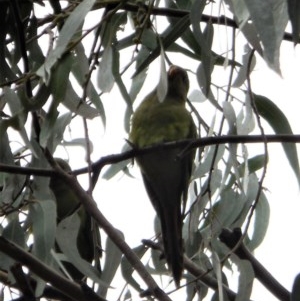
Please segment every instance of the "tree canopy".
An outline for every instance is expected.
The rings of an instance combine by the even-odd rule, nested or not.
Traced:
[[[134,157],[157,150],[182,147],[182,155],[192,149],[197,150],[185,213],[183,232],[185,249],[184,272],[180,297],[189,300],[250,300],[255,278],[279,300],[299,300],[300,278],[296,276],[292,292],[282,286],[252,254],[265,239],[272,209],[264,182],[269,162],[269,143],[281,143],[295,178],[300,185],[299,164],[296,145],[300,140],[300,136],[293,133],[289,118],[274,101],[251,88],[257,60],[265,60],[266,66],[281,75],[280,59],[282,44],[298,45],[300,30],[300,4],[295,0],[226,0],[222,1],[184,0],[147,1],[103,0],[62,1],[56,0],[0,0],[0,210],[1,214],[0,259],[0,276],[4,299],[31,300],[42,298],[62,300],[110,300],[112,290],[117,291],[122,300],[130,299],[137,293],[144,299],[170,300],[174,297],[166,293],[175,287],[164,259],[157,218],[154,222],[156,236],[144,238],[139,246],[130,246],[126,239],[126,229],[116,229],[103,213],[96,192],[102,181],[120,177],[120,182],[135,175],[133,164]],[[127,141],[131,117],[140,100],[157,85],[160,92],[166,91],[166,71],[172,63],[186,69],[190,80],[188,108],[197,126],[198,138],[171,142],[137,149]],[[100,202],[111,202],[116,215],[120,214],[113,191]],[[128,208],[126,215],[130,222],[138,212]],[[114,130],[120,132],[119,141],[112,140]],[[67,162],[84,162],[83,166],[68,166]],[[135,198],[135,191],[129,191],[124,198]],[[114,153],[106,153],[111,145],[116,145]],[[228,279],[232,277],[237,280],[236,289]]]

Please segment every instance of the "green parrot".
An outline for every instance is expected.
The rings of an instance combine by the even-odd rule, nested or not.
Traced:
[[[67,184],[62,181],[59,177],[51,177],[50,180],[49,186],[53,193],[55,197],[57,206],[57,221],[58,223],[78,210],[77,212],[80,218],[81,224],[78,232],[77,241],[77,246],[80,256],[87,261],[91,263],[94,259],[96,250],[95,247],[94,238],[92,228],[92,219],[87,213],[84,208],[80,203],[80,201],[75,193],[71,190]],[[65,262],[64,265],[69,273],[73,279],[78,281],[83,279],[84,275],[69,262]],[[71,172],[71,169],[67,162],[59,158],[54,159],[62,169],[67,172]],[[96,243],[100,245],[100,241],[99,230],[96,234]],[[58,246],[55,247],[59,250]]]
[[[180,158],[178,156],[183,149],[181,148],[176,148],[172,149],[162,149],[143,155],[139,155],[136,160],[140,168],[145,187],[149,197],[160,220],[164,250],[164,256],[171,271],[177,287],[179,286],[183,270],[183,241],[182,237],[183,215],[182,209],[185,205],[195,152],[191,151]],[[191,115],[185,107],[189,86],[189,82],[187,72],[183,69],[177,66],[172,65],[169,69],[167,74],[168,82],[167,94],[162,102],[159,101],[157,94],[157,88],[146,97],[134,113],[132,117],[131,131],[129,137],[130,142],[137,148],[141,148],[161,143],[197,137],[197,130]]]

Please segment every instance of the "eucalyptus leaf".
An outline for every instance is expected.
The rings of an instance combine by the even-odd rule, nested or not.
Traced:
[[[262,192],[256,205],[254,219],[253,230],[251,240],[247,243],[247,247],[252,251],[255,249],[262,243],[267,231],[269,223],[270,215],[270,207],[267,199],[264,193]]]
[[[230,180],[227,182],[226,187],[229,188],[233,186],[231,185],[234,185],[237,176],[240,176],[244,174],[246,166],[248,166],[249,174],[254,173],[262,168],[265,164],[266,156],[264,155],[258,155],[248,159],[248,160],[247,164],[246,162],[241,163],[238,167],[238,173],[234,174],[231,174]]]
[[[103,179],[108,180],[115,176],[115,175],[121,171],[125,171],[124,170],[132,161],[132,159],[127,159],[129,160],[125,160],[112,165],[105,171],[102,177]],[[122,148],[122,152],[125,152],[131,149],[127,142]]]
[[[210,146],[208,147],[206,152],[202,163],[197,166],[193,174],[193,179],[200,178],[206,174],[212,167],[213,159],[215,166],[222,159],[225,151],[225,146],[224,144],[222,145],[214,146]],[[216,157],[214,154],[216,150],[216,146],[217,148],[217,152]]]
[[[166,67],[165,63],[165,59],[164,50],[161,44],[160,63],[160,76],[159,81],[156,92],[157,94],[158,100],[161,104],[163,102],[167,93],[168,89],[168,79]]]
[[[124,278],[127,282],[129,284],[133,287],[139,292],[142,292],[142,289],[138,282],[137,282],[133,276],[133,274],[134,270],[132,266],[128,261],[126,257],[123,257],[121,263],[121,271]],[[144,245],[140,245],[140,246],[133,248],[132,251],[136,253],[137,256],[141,259],[144,255],[147,250]]]
[[[248,9],[245,3],[245,0],[225,0],[225,2],[235,17],[237,23],[239,28],[242,32],[246,38],[249,44],[262,56],[263,54],[263,50],[261,46],[261,42],[257,33],[257,31],[255,27],[252,22],[249,22],[250,14]]]
[[[265,119],[269,124],[272,128],[276,134],[288,134],[292,135],[293,133],[290,125],[288,119],[275,103],[263,96],[254,94],[253,96],[259,115]],[[291,167],[295,174],[300,187],[300,175],[299,162],[297,152],[296,145],[292,143],[282,143],[283,148]]]
[[[253,70],[256,64],[256,58],[253,54],[252,56],[252,48],[251,50],[247,43],[244,47],[244,53],[242,57],[242,63],[240,68],[239,68],[237,76],[234,81],[232,86],[235,87],[239,87],[246,81],[248,74],[250,74]],[[250,68],[249,67],[249,60],[251,57]]]
[[[72,56],[70,54],[66,54],[62,59],[61,58],[59,64],[58,64],[52,69],[49,85],[50,90],[53,97],[53,99],[52,106],[57,107],[59,103],[63,101],[65,99],[67,87],[69,80],[69,75],[74,61]]]
[[[31,150],[34,155],[36,155],[36,152],[29,139],[25,128],[25,124],[27,120],[28,113],[24,107],[23,107],[21,102],[17,94],[11,89],[7,87],[4,87],[3,91],[4,89],[3,97],[5,97],[10,109],[13,116],[10,120],[6,120],[5,122],[6,122],[16,130],[18,131],[24,142],[27,147]]]
[[[0,194],[0,206],[4,206],[8,204],[13,207],[18,206],[15,201],[17,197],[20,193],[26,180],[26,176],[18,174],[12,173],[0,173],[0,187],[1,185]],[[7,127],[5,123],[0,119],[0,163],[8,164],[11,165],[15,165],[14,158],[12,151],[10,146],[9,139],[7,132]]]
[[[43,200],[30,205],[30,219],[32,222],[32,227],[34,239],[33,249],[33,253],[40,259],[45,262],[49,262],[50,258],[50,250],[54,246],[56,227],[56,206],[54,201],[50,200]]]
[[[167,51],[169,46],[175,42],[183,33],[188,27],[190,24],[189,16],[187,13],[187,15],[180,19],[174,24],[170,24],[166,30],[160,35],[163,37],[162,41],[162,45],[165,50]],[[160,55],[161,51],[161,45],[159,44],[149,55],[137,68],[133,76],[133,77],[137,75],[142,71],[145,69]]]
[[[99,116],[99,111],[86,103],[81,101],[81,99],[77,94],[70,83],[70,81],[67,85],[66,93],[65,98],[62,103],[67,108],[72,112],[81,116],[88,119],[94,119],[94,118]]]
[[[254,269],[253,271],[252,265],[249,261],[245,260],[240,260],[238,263],[239,274],[238,283],[238,288],[237,295],[235,299],[235,301],[243,301],[250,300],[254,280],[255,276]]]
[[[104,51],[102,58],[99,65],[97,76],[97,80],[98,86],[101,90],[102,92],[107,93],[105,92],[110,92],[113,87],[115,81],[114,78],[112,69],[113,61],[113,52],[112,47],[108,46],[107,46]]]
[[[250,133],[254,130],[255,126],[255,121],[253,112],[253,108],[252,108],[250,99],[247,94],[245,101],[245,103],[243,107],[237,117],[236,125],[237,129],[237,134],[240,135],[246,135]]]
[[[105,286],[107,285],[100,279],[100,274],[96,269],[92,267],[90,263],[85,260],[80,256],[77,246],[77,237],[80,225],[80,218],[76,211],[75,213],[62,220],[58,225],[56,235],[56,240],[60,248],[67,258],[82,274],[87,276],[97,283],[100,283]]]
[[[72,119],[72,114],[69,112],[58,117],[56,121],[52,131],[51,136],[47,142],[47,145],[48,149],[54,151],[58,145],[62,142],[65,130],[67,126],[69,126]],[[92,144],[90,144],[91,146],[91,152],[92,150]]]
[[[288,20],[287,8],[286,1],[278,0],[267,0],[263,1],[257,0],[244,0],[247,7],[249,11],[251,19],[257,31],[262,43],[264,47],[264,53],[263,57],[271,68],[280,74],[279,58],[280,46],[283,39],[284,30],[285,30]]]
[[[223,286],[222,275],[221,271],[222,271],[220,260],[218,256],[214,251],[212,254],[212,258],[213,268],[216,275],[218,287],[218,291],[219,301],[224,301],[223,290]]]
[[[24,249],[26,249],[25,237],[24,232],[22,228],[18,219],[18,215],[14,215],[14,217],[10,220],[8,224],[3,230],[1,234],[3,237],[15,243]],[[15,262],[15,260],[14,260],[7,255],[3,253],[0,252],[0,265],[1,269],[8,271],[10,268]]]
[[[96,0],[83,0],[74,10],[68,18],[64,24],[58,38],[55,48],[51,50],[46,59],[44,64],[36,71],[37,75],[41,77],[45,83],[48,83],[50,78],[52,68],[62,56],[66,51],[68,45],[71,40],[84,20],[87,14],[93,6]]]
[[[76,50],[76,55],[74,59],[74,62],[72,66],[72,73],[75,77],[77,81],[83,89],[85,89],[88,98],[96,108],[99,113],[104,126],[105,128],[106,122],[106,117],[104,107],[99,95],[95,88],[93,83],[90,79],[87,84],[87,76],[89,73],[89,62],[86,56],[84,47],[81,43],[76,46],[75,52]]]
[[[101,275],[101,279],[104,283],[108,284],[104,286],[100,284],[98,290],[99,295],[104,298],[106,298],[107,291],[107,285],[110,285],[110,284],[114,277],[116,272],[120,265],[122,256],[122,252],[119,249],[112,241],[109,237],[107,237],[105,249],[105,255],[106,253],[104,266]],[[124,236],[122,232],[117,230],[120,236],[124,239]]]

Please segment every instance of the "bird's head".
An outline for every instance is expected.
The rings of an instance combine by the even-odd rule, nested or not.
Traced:
[[[189,81],[188,76],[186,71],[180,67],[173,65],[172,64],[170,68],[169,68],[167,76],[168,76],[168,89],[167,96],[177,100],[183,103],[186,101],[189,88]]]

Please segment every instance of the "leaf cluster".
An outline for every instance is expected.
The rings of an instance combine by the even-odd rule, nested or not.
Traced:
[[[105,164],[113,164],[102,173],[103,157],[97,155],[92,159],[94,145],[99,142],[91,134],[92,124],[100,128],[121,120],[124,132],[128,133],[135,104],[155,68],[156,59],[160,57],[162,70],[154,72],[157,81],[164,72],[165,63],[181,65],[189,70],[191,87],[189,108],[198,126],[199,137],[242,136],[259,133],[263,140],[262,147],[252,150],[246,142],[202,145],[198,149],[190,189],[183,231],[186,258],[184,279],[187,300],[204,299],[213,290],[212,300],[250,300],[253,282],[256,277],[274,294],[286,301],[290,293],[273,281],[272,276],[257,269],[257,262],[252,253],[264,240],[268,227],[270,207],[264,181],[268,163],[268,146],[266,128],[277,134],[293,135],[289,121],[277,104],[252,90],[250,77],[255,66],[257,56],[261,56],[275,72],[280,73],[280,46],[287,41],[300,42],[299,2],[282,0],[270,1],[249,0],[235,1],[167,0],[163,3],[159,1],[87,0],[78,1],[2,0],[0,6],[0,211],[2,218],[0,229],[0,281],[6,285],[5,289],[25,298],[54,298],[62,300],[109,299],[113,280],[120,278],[120,270],[124,281],[116,282],[122,300],[131,299],[136,290],[145,298],[155,297],[160,300],[169,300],[169,296],[159,288],[151,276],[160,276],[163,284],[171,282],[157,237],[134,248],[128,247],[123,233],[109,224],[96,207],[91,196],[99,178],[110,180],[121,171],[130,177],[133,154],[120,162],[112,157],[103,159]],[[90,231],[97,236],[101,232],[101,241],[95,244],[96,254],[91,261],[82,258],[77,243],[81,219],[78,207],[58,221],[57,198],[49,186],[50,177],[57,177],[76,195],[81,207],[94,219]],[[62,171],[52,157],[66,153],[72,162],[78,158],[73,149],[77,146],[81,147],[81,157],[85,157],[88,167],[84,169],[88,182],[87,192],[82,189],[71,171]],[[282,143],[285,154],[298,181],[300,177],[297,151],[294,143]],[[231,245],[223,234],[225,228],[231,231],[238,228],[243,230],[236,245]],[[68,262],[77,268],[83,276],[80,287],[63,263]],[[106,103],[107,95],[113,95],[117,89],[122,103],[116,102],[110,112]],[[231,271],[238,278],[238,289],[235,293],[228,285]],[[296,300],[299,283],[297,276],[291,296]],[[292,26],[292,33],[285,32],[289,20]],[[224,47],[217,47],[221,35]],[[239,246],[248,251],[240,255]],[[122,151],[131,149],[127,142]],[[75,128],[75,135],[68,132]]]

